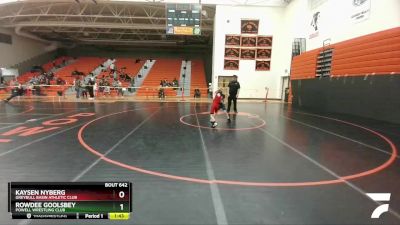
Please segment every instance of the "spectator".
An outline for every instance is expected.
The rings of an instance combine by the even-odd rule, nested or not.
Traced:
[[[79,78],[75,78],[74,82],[74,86],[76,93],[76,98],[79,98],[81,94],[81,80]]]
[[[167,87],[168,86],[168,82],[165,78],[163,81],[163,87]]]
[[[94,97],[97,96],[98,86],[97,81],[96,83],[96,79],[94,79],[95,83],[94,81],[93,89],[93,93]]]
[[[51,72],[47,74],[47,77],[49,80],[53,80],[54,78],[54,73]]]
[[[113,79],[117,79],[117,72],[118,71],[114,70],[113,75]]]
[[[134,78],[130,80],[130,85],[131,89],[130,87],[130,92],[132,93],[136,91],[134,87],[135,87],[135,79]]]
[[[30,84],[38,84],[38,80],[36,76],[34,76],[27,82]]]
[[[163,87],[161,86],[158,93],[158,96],[160,100],[163,99],[165,99],[165,91]]]
[[[110,84],[108,80],[106,78],[104,81],[104,95],[110,94]]]
[[[113,87],[116,89],[118,97],[121,93],[121,96],[123,96],[122,86],[121,82],[117,79],[116,78],[113,82]]]
[[[179,83],[177,79],[175,77],[172,84],[173,84],[173,87],[178,87],[179,85]]]
[[[94,98],[94,91],[95,77],[94,79],[93,74],[90,74],[89,76],[87,88],[89,93],[90,98],[88,99],[93,100]]]
[[[201,97],[201,93],[199,89],[197,87],[194,91],[194,98],[200,98]]]
[[[88,94],[87,84],[87,80],[83,79],[81,81],[81,90],[82,98],[88,98],[87,92]]]
[[[114,63],[114,60],[112,59],[110,60],[113,60],[111,64],[110,65],[110,71],[109,75],[113,74],[114,75],[115,70],[116,72],[116,67]]]
[[[98,91],[99,95],[101,92],[104,96],[104,91],[105,81],[104,83],[105,79],[103,75],[103,78],[99,80],[101,81],[98,82]]]
[[[56,84],[59,85],[64,85],[65,83],[65,82],[62,78],[58,77],[56,81]]]

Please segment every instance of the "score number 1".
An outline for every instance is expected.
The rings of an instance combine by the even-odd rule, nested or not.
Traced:
[[[124,191],[120,191],[118,195],[119,197],[119,198],[123,199],[125,196],[125,192]],[[122,212],[124,209],[124,204],[120,204],[121,210]]]

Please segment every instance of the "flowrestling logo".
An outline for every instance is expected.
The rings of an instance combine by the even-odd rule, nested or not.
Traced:
[[[366,193],[367,196],[373,200],[379,202],[389,202],[390,200],[391,193]],[[389,211],[389,204],[381,204],[372,212],[371,217],[371,218],[375,219],[379,218],[382,214]]]

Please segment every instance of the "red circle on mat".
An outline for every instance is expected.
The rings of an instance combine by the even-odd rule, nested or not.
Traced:
[[[218,184],[242,186],[259,187],[293,187],[316,186],[334,184],[343,183],[350,180],[363,177],[374,174],[383,170],[390,166],[396,159],[397,155],[397,148],[391,140],[385,136],[375,131],[365,127],[349,122],[333,118],[310,114],[322,118],[331,120],[359,128],[369,132],[379,137],[389,144],[392,150],[390,158],[385,162],[377,167],[363,172],[340,177],[337,179],[302,182],[250,182],[235,180],[211,180],[195,178],[191,177],[179,176],[141,168],[129,165],[109,158],[92,147],[85,142],[82,136],[85,129],[94,122],[111,116],[136,110],[128,110],[105,115],[92,120],[83,125],[78,132],[77,137],[81,145],[86,149],[95,155],[99,156],[103,160],[107,162],[123,168],[142,173],[174,180],[206,184]]]
[[[181,117],[180,118],[180,122],[186,125],[198,128],[208,129],[219,130],[237,131],[250,130],[257,129],[264,126],[266,124],[265,120],[259,118],[258,115],[253,115],[249,113],[244,112],[240,112],[235,115],[243,116],[247,116],[252,119],[254,119],[260,121],[260,124],[255,125],[254,127],[236,128],[228,128],[218,127],[214,128],[206,126],[192,124],[185,121],[184,122],[184,118],[197,115],[209,115],[209,112],[199,112],[201,113],[192,114],[188,114]]]

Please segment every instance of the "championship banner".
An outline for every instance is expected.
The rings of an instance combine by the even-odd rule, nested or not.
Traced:
[[[259,22],[259,20],[251,20],[243,19],[245,20],[241,20],[241,33],[244,34],[258,34]]]
[[[240,45],[240,35],[226,35],[225,41],[225,45],[234,46],[235,46],[239,47]]]
[[[227,70],[238,70],[239,68],[239,60],[233,60],[225,59],[224,62],[224,69]]]
[[[257,43],[256,37],[252,36],[242,36],[241,39],[241,46],[244,47],[256,47],[256,41]]]
[[[368,19],[370,15],[370,10],[371,4],[370,0],[351,0],[352,3],[351,10],[352,8],[350,17],[353,23],[356,23],[361,22]]]
[[[270,59],[271,57],[271,49],[257,49],[257,59]]]
[[[266,61],[256,60],[256,66],[255,70],[258,71],[269,71],[270,69],[270,61]]]
[[[273,40],[272,36],[258,36],[257,39],[257,46],[260,47],[272,47],[272,38]]]
[[[225,48],[225,56],[226,58],[239,59],[240,55],[240,48]]]
[[[253,60],[255,59],[256,51],[255,49],[243,49],[242,47],[240,55],[241,59],[249,60]]]

